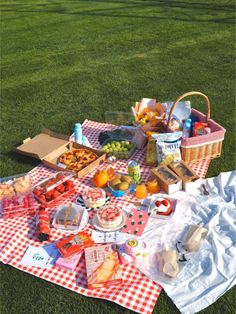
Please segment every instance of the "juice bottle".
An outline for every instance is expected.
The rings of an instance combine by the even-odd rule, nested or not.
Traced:
[[[147,189],[145,184],[140,184],[136,186],[135,195],[138,199],[143,199],[147,197]]]
[[[159,185],[157,179],[149,179],[147,184],[148,190],[149,193],[154,194],[159,192],[160,190]]]

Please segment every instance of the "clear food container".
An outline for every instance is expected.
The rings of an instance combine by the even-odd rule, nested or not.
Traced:
[[[52,175],[48,178],[44,179],[34,186],[33,191],[35,197],[38,201],[46,206],[51,206],[55,203],[53,202],[70,194],[74,192],[74,184],[72,180],[70,179],[75,175],[71,172],[59,172]]]

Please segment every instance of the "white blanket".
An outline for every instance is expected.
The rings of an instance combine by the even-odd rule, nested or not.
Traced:
[[[151,244],[149,253],[153,256],[151,265],[148,260],[143,259],[137,262],[137,265],[141,271],[154,280],[162,284],[166,292],[176,305],[181,312],[185,314],[198,312],[214,302],[236,283],[236,209],[235,205],[236,189],[235,178],[236,172],[229,172],[227,173],[221,173],[218,177],[207,179],[203,181],[207,189],[210,193],[208,196],[202,195],[197,188],[192,190],[190,195],[184,192],[179,192],[170,196],[179,199],[174,216],[169,222],[163,221],[159,223],[157,228],[157,220],[151,217],[142,237],[142,239]],[[152,252],[159,251],[164,245],[175,249],[176,242],[182,238],[189,224],[195,224],[203,226],[208,229],[208,234],[199,251],[193,255],[189,261],[181,264],[181,270],[176,279],[168,281],[162,278],[156,270],[155,256]]]

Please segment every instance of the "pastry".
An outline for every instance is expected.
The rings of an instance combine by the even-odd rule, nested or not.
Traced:
[[[90,188],[86,190],[85,190],[82,196],[85,206],[89,208],[96,208],[100,207],[104,205],[106,201],[106,195],[105,191],[100,188]]]
[[[93,152],[87,149],[77,149],[70,151],[63,154],[58,158],[59,163],[62,163],[66,165],[68,169],[75,171],[79,171],[95,160],[98,156]]]
[[[155,200],[155,205],[153,209],[152,210],[152,214],[156,215],[157,216],[169,216],[172,212],[173,211],[171,202],[167,199],[163,198],[157,198],[159,199]]]
[[[65,229],[70,226],[78,226],[81,219],[82,214],[81,212],[78,216],[77,210],[71,205],[63,207],[59,212],[58,212],[56,220],[56,223],[59,224],[63,225]]]
[[[110,229],[111,228],[115,228],[119,226],[122,222],[123,217],[122,212],[119,208],[111,207],[105,207],[97,212],[97,216],[98,222],[101,227]]]
[[[15,180],[14,183],[14,189],[17,195],[18,194],[25,193],[29,192],[31,183],[30,181],[30,177],[26,175],[26,176],[21,177]]]

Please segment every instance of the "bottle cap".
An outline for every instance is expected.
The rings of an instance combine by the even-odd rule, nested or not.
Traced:
[[[75,128],[81,128],[81,124],[80,123],[76,123],[75,126]]]

